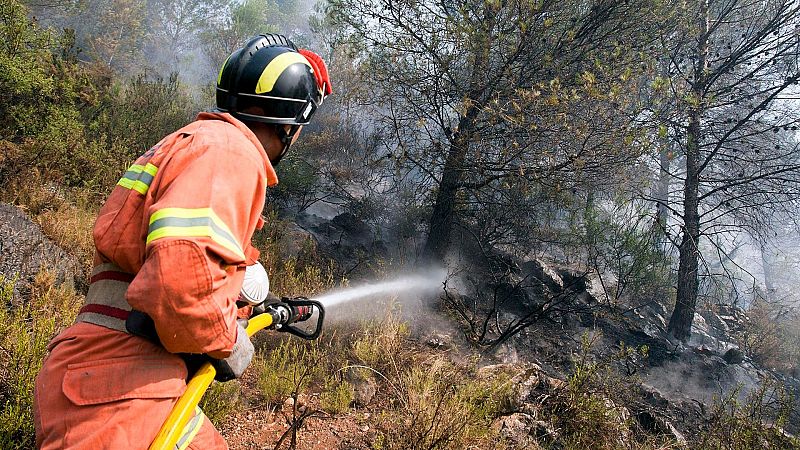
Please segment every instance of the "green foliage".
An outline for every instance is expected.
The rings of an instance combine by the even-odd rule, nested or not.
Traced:
[[[240,404],[241,385],[237,379],[226,383],[214,382],[206,392],[201,401],[200,406],[204,413],[209,419],[213,423],[218,427]]]
[[[354,396],[353,388],[346,380],[338,380],[334,377],[329,377],[325,385],[324,390],[320,396],[321,407],[325,411],[331,414],[341,414],[348,411],[351,403],[353,402]]]
[[[592,349],[599,335],[590,336],[583,334],[580,349],[573,357],[573,369],[566,382],[540,375],[539,389],[542,393],[541,414],[540,418],[559,433],[543,437],[546,442],[556,448],[579,449],[585,448],[602,449],[645,448],[672,448],[673,443],[665,437],[655,438],[639,429],[625,405],[632,405],[638,386],[637,378],[621,375],[617,369],[620,364],[627,368],[633,358],[647,358],[648,350],[646,346],[636,348],[621,344],[618,351],[603,358],[597,358]]]
[[[591,266],[598,273],[603,274],[610,273],[616,280],[616,285],[603,287],[610,299],[616,302],[624,297],[639,302],[666,298],[670,285],[670,262],[660,249],[659,234],[647,223],[652,217],[637,211],[627,211],[625,205],[619,205],[609,212],[603,211],[591,205],[585,210],[584,221],[584,241]]]
[[[322,362],[323,356],[317,341],[306,342],[293,339],[291,340],[283,340],[275,347],[261,352],[254,358],[252,368],[257,372],[257,385],[261,394],[267,403],[274,405],[280,404],[294,392],[304,392],[309,385],[320,382],[324,378]]]
[[[778,370],[788,374],[796,373],[800,367],[800,318],[790,316],[784,307],[761,300],[757,300],[746,313],[746,320],[743,327],[735,332],[736,341],[744,352],[760,365]]]
[[[355,360],[378,371],[391,369],[394,362],[394,357],[404,350],[404,342],[409,334],[408,324],[399,320],[391,314],[387,314],[382,321],[364,322],[361,330],[351,345],[351,353]]]
[[[47,174],[54,174],[69,185],[105,192],[112,187],[130,162],[166,135],[188,122],[195,107],[189,91],[173,76],[166,80],[139,75],[129,82],[116,81],[108,70],[97,64],[79,64],[75,57],[74,34],[66,32],[60,35],[39,27],[27,18],[27,9],[18,0],[0,0],[0,90],[5,93],[0,100],[0,113],[4,117],[0,130],[0,181],[35,170]]]
[[[0,92],[4,92],[0,100],[0,114],[3,118],[0,129],[0,182],[32,165],[51,167],[66,156],[69,150],[74,147],[76,131],[80,130],[79,114],[74,105],[77,95],[70,71],[52,53],[58,50],[60,42],[49,32],[41,29],[27,17],[27,8],[17,0],[0,0]]]
[[[489,424],[504,410],[512,389],[507,380],[500,379],[489,382],[473,378],[460,372],[456,367],[442,359],[433,359],[415,365],[400,373],[394,383],[396,391],[391,408],[381,413],[379,425],[381,449],[466,449],[468,444],[483,440],[494,440]]]
[[[0,362],[0,437],[0,449],[25,449],[34,447],[34,423],[32,405],[35,378],[41,368],[42,362],[47,352],[47,344],[60,330],[71,324],[77,314],[82,299],[68,286],[56,286],[54,275],[42,271],[35,279],[29,301],[15,302],[13,298],[13,289],[15,282],[0,275]]]
[[[195,107],[189,90],[179,82],[175,73],[167,80],[156,77],[152,78],[142,74],[127,83],[115,82],[99,93],[99,98],[84,111],[84,144],[74,150],[62,169],[69,185],[81,187],[95,187],[105,192],[113,186],[130,163],[164,137],[191,121],[191,112]]]
[[[784,433],[782,429],[792,412],[796,410],[795,399],[785,391],[784,387],[777,381],[765,379],[760,386],[749,393],[742,402],[740,398],[741,391],[737,388],[716,402],[710,416],[710,420],[697,438],[697,448],[749,450],[772,448],[800,448],[800,440]]]

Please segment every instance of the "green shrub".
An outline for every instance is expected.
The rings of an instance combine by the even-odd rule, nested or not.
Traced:
[[[325,385],[324,390],[320,396],[321,407],[325,411],[331,414],[341,414],[349,410],[349,408],[354,399],[354,393],[353,388],[346,380],[338,380],[334,377],[329,377]]]
[[[301,341],[294,338],[282,340],[275,348],[267,349],[259,353],[254,359],[252,366],[257,374],[257,385],[261,394],[266,402],[273,405],[280,404],[294,392],[300,393],[305,391],[308,386],[315,382],[320,382],[324,376],[324,369],[321,363],[323,356],[317,341]]]
[[[647,226],[651,219],[650,215],[643,212],[636,214],[629,221],[620,221],[619,217],[631,216],[622,205],[610,213],[590,208],[586,211],[584,239],[590,266],[597,273],[611,273],[617,281],[613,286],[602,286],[612,301],[618,301],[624,297],[638,301],[665,298],[669,296],[670,278],[670,262],[659,248],[659,237],[658,232]]]
[[[409,334],[408,324],[399,320],[390,311],[383,319],[362,323],[362,328],[356,335],[351,344],[351,355],[359,363],[380,371],[396,369],[396,359],[404,349],[404,342]]]
[[[238,380],[234,380],[224,383],[214,382],[206,392],[201,401],[200,406],[204,413],[209,419],[213,423],[218,426],[224,421],[226,417],[234,411],[240,404],[240,400],[241,386]]]
[[[5,182],[8,178],[32,167],[54,168],[67,159],[69,152],[78,145],[81,128],[79,113],[75,105],[77,98],[73,74],[57,57],[61,42],[51,33],[38,27],[28,16],[28,11],[24,4],[17,0],[0,0],[0,93],[0,114],[3,118],[0,127],[0,182]]]
[[[764,379],[760,386],[749,393],[744,401],[740,400],[741,389],[735,389],[727,395],[716,401],[710,415],[710,419],[699,434],[696,445],[701,448],[749,450],[775,448],[800,448],[800,439],[784,434],[783,429],[792,413],[796,413],[795,399],[785,391],[784,387],[779,382],[769,379]]]
[[[464,449],[482,442],[480,448],[494,448],[499,442],[490,427],[493,420],[506,410],[512,390],[507,380],[500,378],[491,381],[481,380],[459,371],[456,366],[439,357],[405,368],[392,383],[395,392],[392,396],[392,405],[381,413],[378,425],[380,449]],[[487,442],[494,442],[491,447]]]

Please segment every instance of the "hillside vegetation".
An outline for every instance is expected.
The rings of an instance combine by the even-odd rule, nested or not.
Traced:
[[[242,380],[212,385],[201,406],[233,448],[480,449],[545,449],[797,448],[800,335],[796,292],[796,208],[800,193],[800,153],[795,134],[800,119],[791,103],[781,103],[800,79],[791,38],[798,8],[793,2],[725,3],[530,1],[401,2],[332,0],[318,5],[308,21],[297,19],[309,9],[297,1],[177,1],[95,0],[62,4],[0,0],[0,202],[17,207],[31,222],[0,238],[0,261],[13,253],[23,264],[0,272],[0,449],[33,449],[32,388],[49,340],[73,321],[85,293],[93,255],[92,228],[97,210],[132,160],[213,103],[214,66],[247,36],[292,22],[297,43],[318,49],[330,62],[336,91],[279,169],[280,186],[268,193],[267,224],[254,238],[277,295],[310,295],[433,260],[450,268],[449,289],[424,312],[404,310],[399,297],[368,319],[333,324],[313,343],[265,331],[255,340],[258,355]],[[17,233],[44,236],[76,262],[66,274],[46,256],[13,248]],[[180,7],[196,15],[164,54],[166,12]],[[710,374],[703,392],[668,392],[652,380],[678,382]],[[335,219],[321,218],[325,207],[335,209]]]

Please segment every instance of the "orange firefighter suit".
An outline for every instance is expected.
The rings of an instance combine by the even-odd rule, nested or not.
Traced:
[[[74,324],[49,343],[49,354],[36,381],[34,403],[37,446],[43,449],[147,449],[186,385],[187,367],[177,353],[207,354],[218,359],[228,356],[236,340],[237,301],[246,265],[257,260],[258,251],[249,244],[253,233],[260,225],[266,187],[277,183],[276,174],[261,143],[245,125],[226,113],[201,113],[196,121],[170,135],[139,158],[126,172],[99,213],[93,232],[96,248],[95,265],[87,298]],[[228,446],[198,408],[179,441],[178,448],[214,449]],[[125,321],[132,309],[144,312],[153,319],[162,346],[126,332]]]

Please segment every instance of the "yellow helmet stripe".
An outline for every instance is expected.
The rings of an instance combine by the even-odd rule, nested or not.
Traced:
[[[217,84],[219,85],[221,82],[223,72],[231,56],[232,55],[229,55],[224,62],[221,67],[218,75]]]
[[[295,52],[287,52],[281,54],[273,59],[267,66],[262,73],[257,83],[255,93],[260,94],[268,93],[273,89],[275,84],[280,76],[287,68],[293,64],[299,63],[307,65],[313,72],[313,68],[306,58],[300,54]]]

